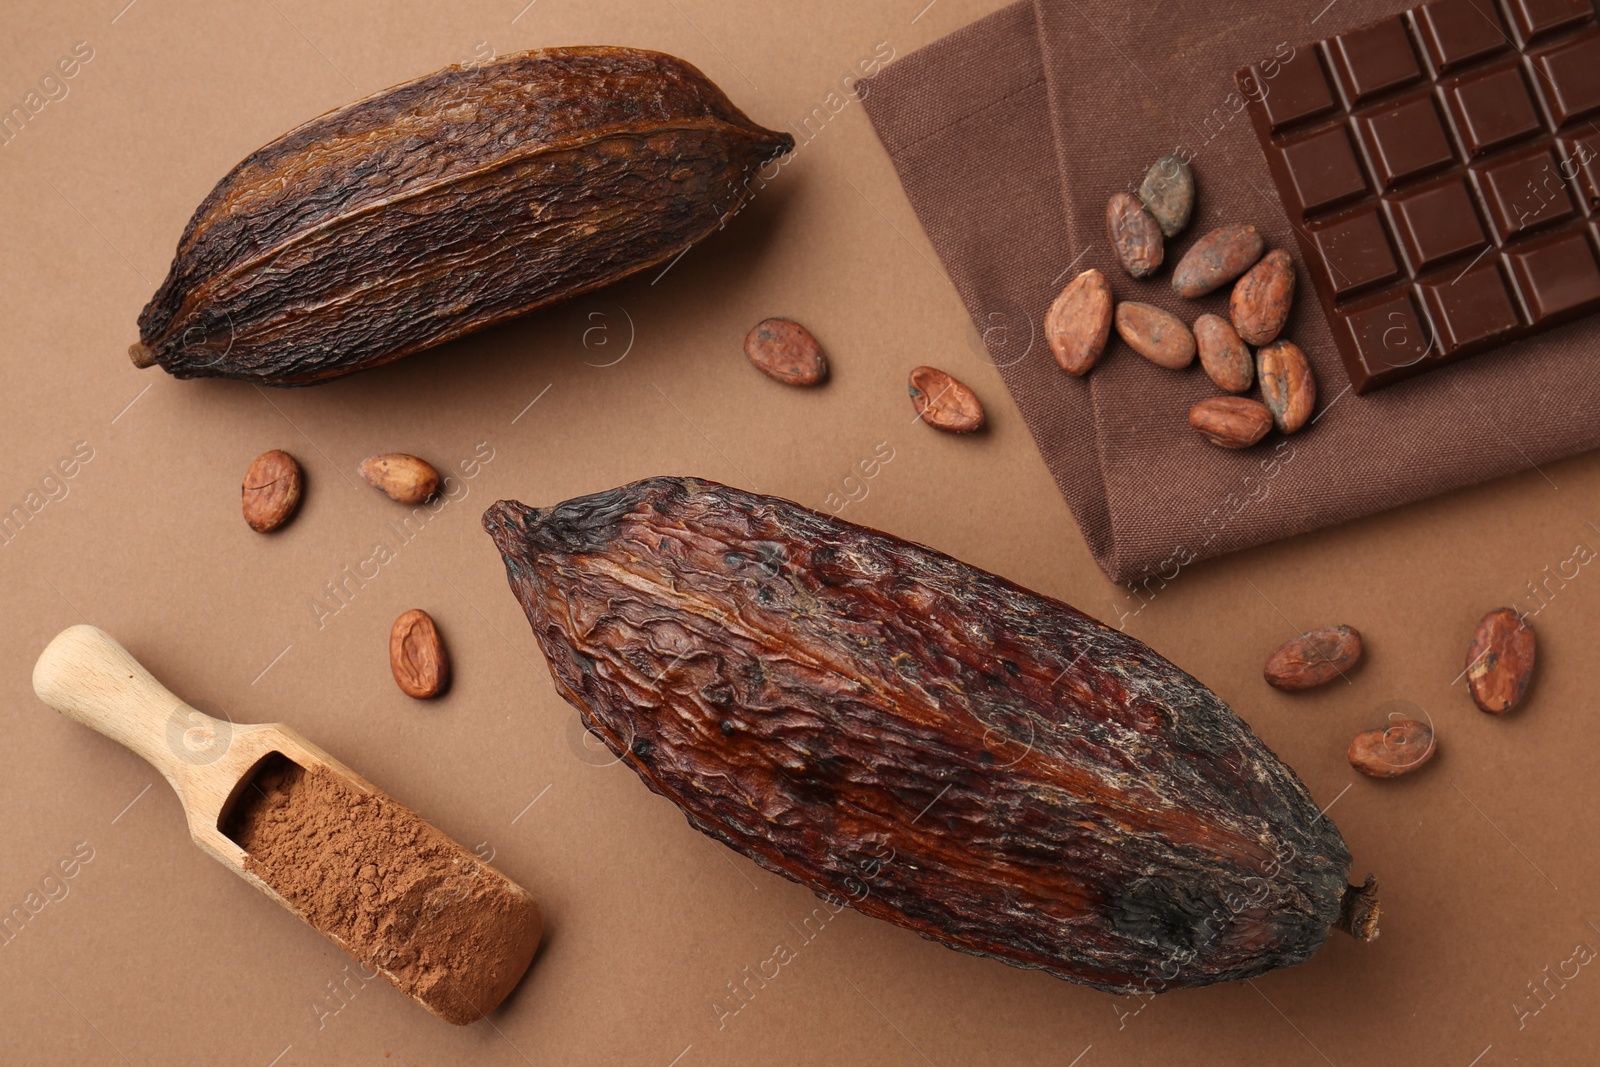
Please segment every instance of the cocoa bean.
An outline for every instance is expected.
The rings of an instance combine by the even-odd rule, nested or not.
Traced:
[[[1232,393],[1243,393],[1249,389],[1254,379],[1254,362],[1249,351],[1229,322],[1220,316],[1208,313],[1200,315],[1194,322],[1192,331],[1194,335],[1199,359],[1205,372],[1218,387]]]
[[[1125,301],[1116,305],[1114,318],[1118,335],[1134,350],[1157,365],[1176,370],[1184,369],[1193,361],[1196,351],[1195,338],[1187,325],[1166,311],[1144,303]]]
[[[1259,402],[1244,397],[1226,396],[1209,398],[1199,402],[1192,407],[1189,418],[1191,426],[1217,446],[1234,449],[1247,448],[1259,442],[1272,428],[1271,413]]]
[[[1278,340],[1264,346],[1257,351],[1257,373],[1264,402],[1272,413],[1275,425],[1280,432],[1290,434],[1303,427],[1310,418],[1316,402],[1316,382],[1309,363],[1301,348],[1286,340]]]
[[[1113,296],[1109,285],[1102,271],[1092,268],[1079,275],[1065,287],[1050,308],[1045,321],[1045,336],[1057,363],[1069,373],[1079,376],[1086,374],[1096,364],[1107,342],[1112,322]]]
[[[1161,265],[1164,257],[1164,245],[1161,227],[1153,215],[1131,194],[1120,192],[1113,195],[1108,202],[1106,214],[1108,231],[1111,243],[1125,271],[1134,278],[1145,278],[1155,273]]]
[[[300,466],[292,456],[280,450],[272,450],[259,455],[250,466],[242,484],[242,509],[245,520],[257,532],[266,533],[281,527],[294,515],[301,501],[303,478]]]
[[[1392,778],[1414,771],[1432,758],[1436,750],[1434,730],[1425,723],[1414,720],[1398,720],[1387,727],[1368,730],[1356,735],[1348,751],[1348,760],[1353,768],[1371,777]]]
[[[380,490],[397,502],[414,505],[424,503],[434,495],[440,482],[439,474],[431,465],[416,456],[400,453],[373,456],[365,459],[358,468],[360,475],[371,486]]]
[[[1192,170],[1187,162],[1176,153],[1169,153],[1156,161],[1146,173],[1137,191],[1138,198],[1157,221],[1164,236],[1170,238],[1181,232],[1190,220],[1195,200],[1195,188]]]
[[[1230,318],[1241,338],[1253,346],[1265,345],[1276,338],[1286,323],[1295,293],[1296,277],[1292,260],[1287,252],[1278,249],[1269,252],[1236,282],[1230,298]]]
[[[395,681],[401,690],[413,698],[422,699],[433,697],[443,690],[449,679],[449,661],[434,621],[424,610],[413,609],[401,615],[392,626],[389,644],[390,664]]]
[[[1192,299],[1206,295],[1240,276],[1261,258],[1265,248],[1263,239],[1254,225],[1236,224],[1218,228],[1202,236],[1185,254],[1175,269],[1171,285],[1178,295]]]
[[[918,366],[909,375],[909,393],[917,413],[925,423],[943,431],[954,433],[972,433],[984,425],[984,410],[975,393],[966,385],[947,373],[932,367]]]
[[[823,381],[827,373],[827,360],[819,344],[811,333],[798,323],[783,318],[769,318],[756,325],[744,340],[744,351],[751,363],[766,375],[785,384],[804,387],[814,386]]]
[[[1303,633],[1279,646],[1268,658],[1263,669],[1265,680],[1275,688],[1287,691],[1305,690],[1324,684],[1352,669],[1361,658],[1363,648],[1361,634],[1353,627],[1338,625],[1321,628]]]
[[[1535,641],[1533,631],[1525,618],[1512,608],[1501,608],[1486,614],[1476,628],[1467,655],[1467,680],[1472,699],[1481,710],[1495,714],[1502,714],[1513,709],[1522,699],[1530,682],[1535,660]]]

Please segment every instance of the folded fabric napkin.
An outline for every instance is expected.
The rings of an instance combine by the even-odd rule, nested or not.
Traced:
[[[1100,565],[1114,581],[1175,572],[1191,562],[1352,519],[1600,446],[1600,317],[1591,318],[1368,395],[1353,395],[1302,263],[1232,74],[1247,64],[1404,9],[1402,4],[1354,0],[1245,4],[1174,2],[1128,5],[1069,0],[1022,0],[886,67],[857,90],[911,201]],[[1118,267],[1105,233],[1106,198],[1136,185],[1151,162],[1177,148],[1192,156],[1198,191],[1195,218],[1166,250],[1173,264],[1196,238],[1220,224],[1249,222],[1296,259],[1301,290],[1284,336],[1300,344],[1314,365],[1320,392],[1314,424],[1240,452],[1215,448],[1188,427],[1188,411],[1195,401],[1221,393],[1197,367],[1178,373],[1152,365],[1115,339],[1088,378],[1075,379],[1057,367],[1042,334],[1043,316],[1063,285],[1091,265],[1104,271],[1117,298],[1156,304],[1190,321],[1203,310],[1226,314],[1227,289],[1196,302],[1172,294],[1169,268],[1145,282],[1132,280]]]

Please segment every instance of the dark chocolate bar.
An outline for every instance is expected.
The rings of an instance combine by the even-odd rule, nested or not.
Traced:
[[[1436,0],[1385,20],[1298,48],[1289,59],[1259,63],[1236,73],[1285,210],[1357,394],[1510,342],[1600,309],[1600,30],[1590,0]]]

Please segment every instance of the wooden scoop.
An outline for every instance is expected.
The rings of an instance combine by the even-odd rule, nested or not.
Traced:
[[[367,965],[377,968],[391,983],[436,1015],[458,1024],[473,1022],[498,1005],[526,971],[543,932],[539,907],[531,895],[290,728],[279,724],[236,724],[208,716],[177,699],[109,635],[91,625],[78,625],[61,632],[42,653],[33,672],[34,691],[46,704],[131,749],[161,771],[180,797],[194,843]],[[255,860],[223,830],[259,768],[286,760],[306,771],[295,780],[314,781],[325,791],[348,790],[343,812],[365,812],[416,845],[382,859],[351,850],[368,846],[361,822],[326,847],[343,852],[308,858],[311,878],[286,876],[282,867]],[[386,912],[375,913],[372,899],[392,901]],[[376,882],[386,885],[388,896],[378,896]],[[309,881],[316,893],[295,889]],[[359,868],[364,885],[348,873]]]

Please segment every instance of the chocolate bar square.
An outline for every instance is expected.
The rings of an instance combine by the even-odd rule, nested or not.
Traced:
[[[1597,265],[1593,246],[1583,230],[1557,234],[1541,242],[1531,242],[1508,256],[1512,273],[1525,305],[1531,308],[1538,319],[1551,319],[1583,308],[1600,299],[1600,269]]]
[[[1509,50],[1511,42],[1492,3],[1478,0],[1437,0],[1414,9],[1409,13],[1436,71],[1444,74],[1463,65]]]
[[[1310,213],[1362,195],[1367,192],[1367,185],[1347,129],[1340,125],[1325,128],[1297,141],[1282,146],[1278,151],[1292,193],[1302,212]]]
[[[1513,0],[1508,4],[1519,39],[1525,44],[1550,33],[1571,26],[1593,16],[1592,6],[1589,0]]]
[[[1535,84],[1539,86],[1556,125],[1563,125],[1600,108],[1600,34],[1589,34],[1537,54],[1534,59]]]
[[[1513,61],[1478,70],[1454,79],[1442,86],[1443,95],[1454,120],[1462,146],[1469,156],[1477,157],[1540,132],[1541,122],[1525,81],[1520,62]]]
[[[1464,176],[1454,175],[1434,184],[1412,190],[1388,203],[1402,247],[1414,272],[1421,273],[1459,256],[1480,251],[1490,242],[1474,208],[1474,199]]]
[[[1399,276],[1400,268],[1389,242],[1380,213],[1375,206],[1365,206],[1353,214],[1317,228],[1311,235],[1319,254],[1329,273],[1336,291],[1342,296],[1381,282],[1391,281]]]
[[[1405,181],[1450,165],[1455,158],[1435,101],[1430,93],[1423,93],[1373,110],[1357,117],[1356,125],[1381,184],[1386,189],[1392,189]]]
[[[1338,105],[1317,55],[1302,56],[1303,61],[1274,66],[1271,77],[1253,67],[1245,93],[1251,98],[1256,99],[1272,130],[1328,114]],[[1249,87],[1270,84],[1269,91]]]
[[[1348,98],[1354,103],[1359,103],[1376,95],[1416,83],[1423,77],[1423,71],[1402,21],[1395,17],[1332,39],[1333,64]]]
[[[1567,181],[1562,177],[1557,160],[1549,148],[1541,147],[1533,152],[1495,161],[1476,169],[1479,189],[1498,240],[1503,244],[1518,235],[1572,218],[1577,212]]]

